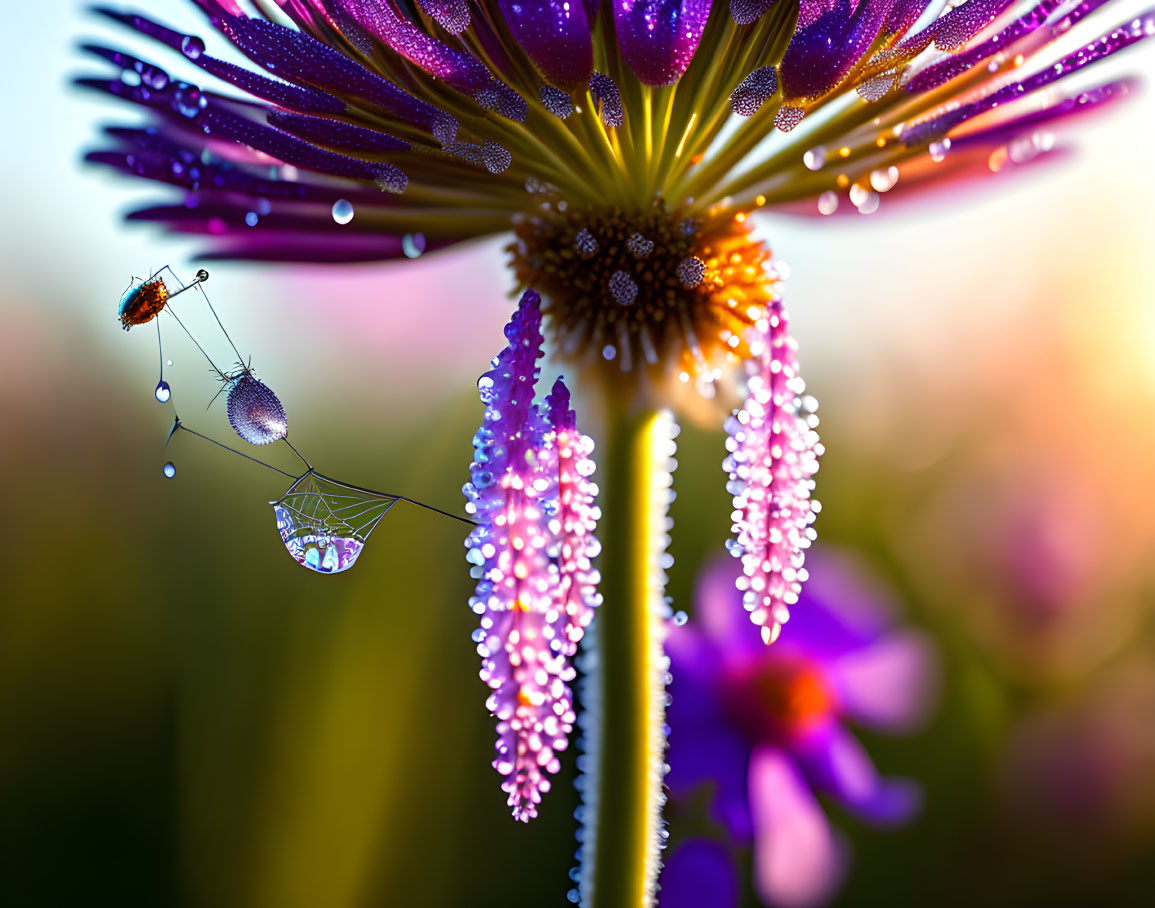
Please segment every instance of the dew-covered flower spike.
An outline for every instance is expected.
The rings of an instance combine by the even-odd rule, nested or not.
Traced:
[[[736,582],[744,605],[766,644],[776,640],[805,581],[804,555],[816,535],[812,526],[820,505],[810,498],[822,448],[817,433],[816,401],[807,394],[798,369],[795,343],[789,332],[788,318],[779,296],[775,295],[757,326],[757,339],[751,342],[753,356],[747,364],[747,401],[726,423],[728,455],[722,467],[729,473],[728,491],[733,495],[733,536],[726,545],[733,556],[741,560],[742,571]]]
[[[560,765],[557,754],[565,749],[575,720],[570,684],[575,672],[568,655],[573,651],[566,633],[569,617],[563,605],[559,567],[550,556],[555,545],[546,504],[558,484],[557,451],[549,444],[553,432],[546,415],[533,401],[542,347],[540,297],[527,290],[505,332],[509,343],[478,383],[485,408],[484,420],[475,437],[471,481],[464,486],[468,511],[478,523],[465,544],[479,582],[470,603],[481,624],[474,634],[482,660],[481,677],[492,690],[486,704],[497,720],[497,756],[493,763],[501,777],[514,818],[526,822],[536,816],[541,799]]]
[[[592,562],[601,549],[595,534],[600,511],[596,503],[598,488],[590,477],[596,471],[592,455],[594,444],[592,439],[578,431],[575,412],[570,407],[570,393],[562,378],[558,378],[546,402],[550,426],[554,434],[556,473],[555,501],[548,508],[548,530],[554,546],[553,556],[559,572],[558,606],[564,614],[566,654],[573,655],[602,599],[596,588],[600,577]]]

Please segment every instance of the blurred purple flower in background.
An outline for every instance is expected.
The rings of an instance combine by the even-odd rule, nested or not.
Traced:
[[[849,558],[817,550],[811,557],[811,576],[786,633],[774,647],[766,648],[738,606],[734,563],[719,562],[708,567],[698,585],[695,623],[672,629],[667,643],[673,672],[668,786],[676,797],[712,782],[711,814],[737,841],[754,843],[755,887],[763,899],[775,905],[800,906],[820,904],[834,892],[845,868],[846,856],[816,797],[822,793],[868,822],[885,825],[906,822],[919,807],[919,790],[912,780],[880,778],[866,751],[846,727],[847,719],[887,733],[908,729],[926,715],[935,687],[935,658],[927,640],[918,632],[894,627],[886,599]]]

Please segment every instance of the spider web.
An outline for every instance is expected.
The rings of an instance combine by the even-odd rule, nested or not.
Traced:
[[[295,481],[278,501],[272,502],[279,532],[290,555],[305,567],[323,573],[338,573],[352,566],[373,530],[399,498],[341,483],[310,470]]]

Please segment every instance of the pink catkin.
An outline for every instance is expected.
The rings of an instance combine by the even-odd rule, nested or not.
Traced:
[[[742,562],[742,574],[736,582],[753,623],[760,627],[764,642],[775,641],[805,581],[804,556],[815,535],[812,525],[820,505],[810,498],[822,448],[813,427],[818,419],[803,406],[804,384],[798,372],[795,343],[789,333],[787,315],[779,298],[769,304],[765,318],[756,326],[762,337],[751,345],[755,355],[748,363],[747,400],[726,423],[728,455],[723,465],[730,478],[726,488],[733,496],[733,537],[726,546]]]

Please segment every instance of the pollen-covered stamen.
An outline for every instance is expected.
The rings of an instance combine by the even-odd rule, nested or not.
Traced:
[[[745,405],[726,422],[728,455],[722,467],[729,473],[728,491],[733,495],[733,537],[726,546],[742,564],[742,575],[736,583],[743,594],[743,603],[767,644],[777,639],[806,578],[803,558],[815,535],[812,525],[820,506],[810,498],[822,448],[817,438],[814,400],[803,395],[805,388],[798,371],[794,340],[789,333],[786,313],[780,299],[775,298],[757,329],[757,339],[752,345],[755,356],[747,363],[748,393]]]
[[[769,260],[768,249],[751,239],[745,217],[695,221],[671,215],[660,202],[641,212],[615,209],[581,209],[548,201],[533,215],[515,224],[518,240],[511,248],[518,280],[541,290],[550,333],[561,355],[616,372],[638,370],[659,381],[673,377],[699,377],[747,355],[745,334],[765,313],[773,282],[765,267]]]

